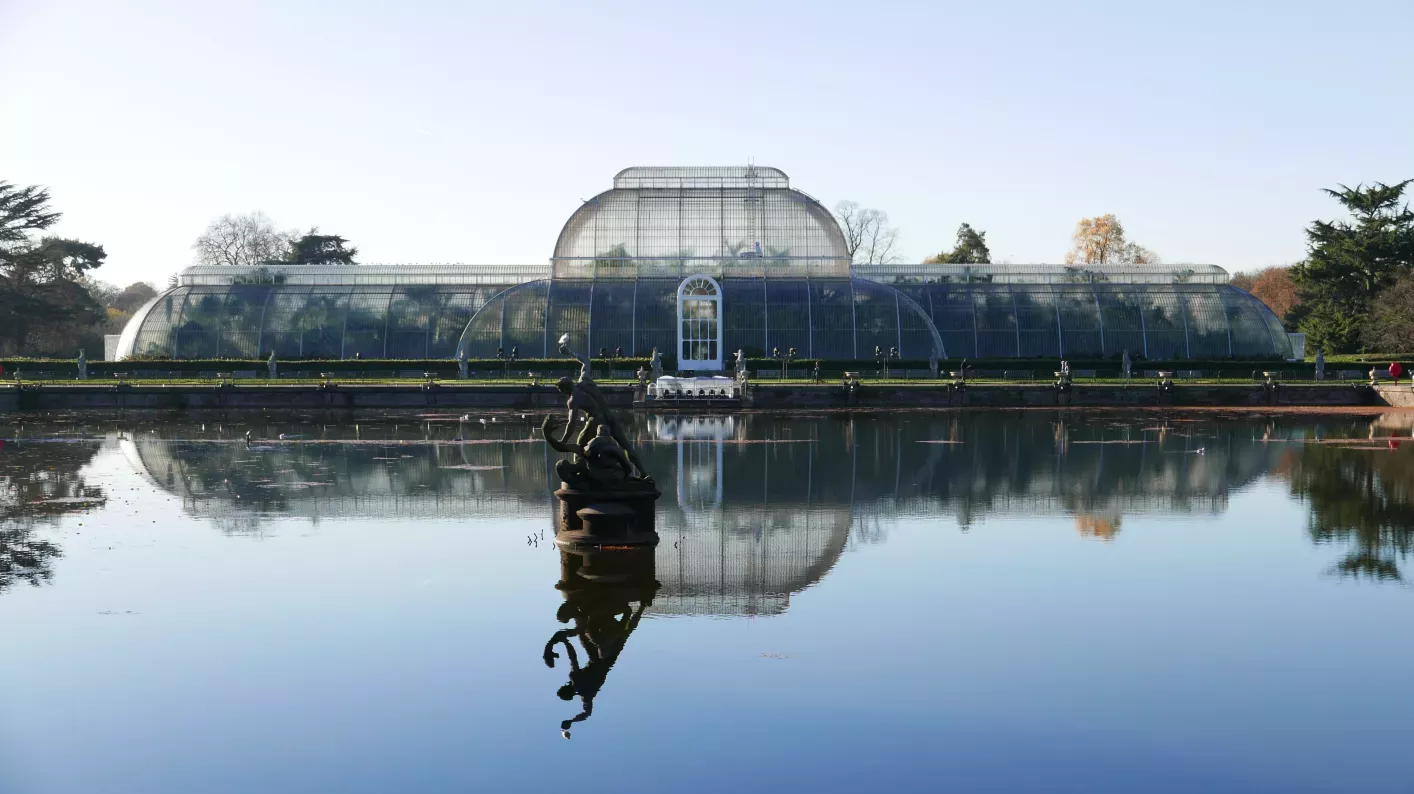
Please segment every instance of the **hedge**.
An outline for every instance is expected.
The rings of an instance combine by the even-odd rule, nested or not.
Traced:
[[[445,380],[459,377],[458,361],[451,359],[293,359],[276,361],[282,377],[316,377],[324,371],[352,377],[388,377],[405,373],[430,372]],[[224,372],[246,372],[264,378],[267,364],[265,359],[131,359],[117,362],[89,361],[89,377],[102,378],[118,373],[177,375]],[[1133,360],[1134,372],[1154,370],[1202,371],[1245,377],[1264,370],[1281,371],[1284,377],[1313,377],[1314,363],[1271,360]],[[575,374],[579,368],[577,360],[562,358],[519,359],[512,363],[494,358],[468,359],[467,368],[477,376],[494,376],[506,371],[513,374],[531,371],[545,377]],[[0,360],[5,376],[72,378],[78,376],[76,359],[9,358]],[[1035,372],[1037,377],[1048,378],[1061,367],[1057,358],[967,359],[968,372]],[[836,377],[848,370],[871,376],[880,369],[880,362],[872,358],[845,360],[820,360],[821,376]],[[627,357],[619,359],[592,359],[592,370],[600,376],[607,371],[630,372],[650,366],[647,357]],[[1095,370],[1109,377],[1118,375],[1121,363],[1115,359],[1069,359],[1072,370]],[[1392,358],[1356,361],[1333,357],[1326,364],[1326,372],[1386,367]],[[782,361],[769,358],[749,358],[746,366],[755,373],[779,374]],[[889,360],[890,371],[910,370],[914,373],[930,370],[930,362],[923,359]],[[817,359],[799,358],[790,361],[790,372],[798,377],[814,369]],[[951,358],[938,361],[940,374],[961,369],[962,359]],[[677,370],[673,358],[665,356],[662,361],[664,372]],[[726,364],[728,371],[734,366],[729,359]]]

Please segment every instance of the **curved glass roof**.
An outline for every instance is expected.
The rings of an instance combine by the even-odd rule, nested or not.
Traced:
[[[830,260],[835,275],[847,276],[849,253],[842,233],[831,213],[812,197],[791,188],[785,174],[774,168],[748,166],[723,168],[627,168],[615,178],[614,187],[586,202],[572,214],[558,237],[552,257],[556,276],[585,276],[585,266],[629,260],[797,260]]]
[[[642,166],[625,168],[614,176],[613,188],[647,188],[651,187],[704,188],[734,187],[789,188],[789,178],[782,170],[771,167],[749,165],[745,166]]]
[[[1136,358],[1156,359],[1288,358],[1291,353],[1289,338],[1273,313],[1252,295],[1226,284],[1041,284],[947,283],[899,284],[894,287],[923,306],[951,358],[1120,357],[1126,349]]]
[[[952,282],[890,285],[859,278],[765,279],[721,278],[723,349],[759,356],[795,346],[802,358],[853,359],[872,357],[874,347],[897,347],[902,357],[921,361],[934,354],[954,358],[1119,357],[1124,350],[1147,359],[1288,358],[1291,352],[1287,334],[1269,308],[1249,294],[1227,284],[1005,283]],[[279,358],[453,358],[462,347],[471,358],[493,357],[498,349],[516,347],[521,358],[553,355],[558,336],[568,333],[575,350],[623,349],[626,355],[646,355],[655,347],[665,353],[676,348],[678,278],[542,279],[518,284],[313,286],[298,284],[239,284],[175,287],[141,308],[120,336],[119,357],[263,358],[273,349]]]
[[[219,286],[178,286],[160,295],[123,330],[117,358],[148,357],[205,358],[263,358],[273,350],[279,358],[451,358],[470,319],[491,298],[505,289],[505,285],[383,285],[315,286],[299,284],[231,284]]]

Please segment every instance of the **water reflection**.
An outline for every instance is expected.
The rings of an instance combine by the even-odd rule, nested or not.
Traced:
[[[1414,467],[1408,456],[1391,454],[1389,448],[1352,448],[1326,444],[1307,445],[1283,462],[1293,493],[1310,504],[1309,533],[1317,544],[1338,544],[1349,549],[1347,556],[1335,565],[1334,572],[1344,575],[1382,580],[1402,580],[1398,563],[1414,552]]]
[[[55,542],[36,537],[36,530],[43,525],[55,523],[60,517],[101,507],[107,501],[103,490],[86,482],[81,471],[98,452],[102,442],[93,439],[61,438],[49,443],[31,444],[13,439],[0,440],[0,593],[20,582],[38,586],[53,578],[53,564],[63,553]]]
[[[631,433],[661,488],[655,614],[769,615],[785,610],[791,596],[821,580],[850,545],[882,542],[896,519],[946,519],[966,531],[996,515],[1071,515],[1082,537],[1119,543],[1127,517],[1148,514],[1217,514],[1225,511],[1232,493],[1268,476],[1284,479],[1310,507],[1310,537],[1351,549],[1334,573],[1394,581],[1414,546],[1414,455],[1397,441],[1410,435],[1409,417],[1206,417],[1028,412],[797,415],[793,416],[637,417]],[[536,416],[500,415],[481,422],[446,416],[337,425],[293,420],[99,422],[88,427],[88,440],[77,441],[37,425],[6,429],[4,526],[8,577],[42,582],[58,549],[33,539],[22,522],[98,505],[104,497],[77,474],[107,437],[150,482],[178,497],[184,509],[231,533],[260,533],[273,518],[375,517],[407,521],[541,515],[552,522],[555,454],[534,436]]]
[[[558,698],[565,701],[580,700],[580,713],[559,723],[562,734],[568,740],[572,726],[592,716],[595,698],[645,612],[652,604],[660,585],[654,577],[655,553],[653,549],[624,549],[598,552],[579,552],[561,551],[561,578],[556,587],[563,594],[564,602],[556,612],[556,619],[569,627],[555,631],[544,646],[542,658],[547,667],[554,668],[563,655],[568,681],[557,689]]]

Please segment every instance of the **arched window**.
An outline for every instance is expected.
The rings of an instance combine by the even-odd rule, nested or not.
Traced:
[[[722,370],[721,290],[716,281],[706,275],[694,275],[685,279],[678,289],[678,368],[684,370]]]

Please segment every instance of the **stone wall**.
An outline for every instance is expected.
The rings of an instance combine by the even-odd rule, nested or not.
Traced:
[[[1260,384],[1174,386],[1171,391],[1160,391],[1156,384],[1110,385],[1075,385],[1065,392],[1047,384],[1012,385],[1004,384],[969,385],[963,389],[946,384],[907,386],[871,386],[866,382],[852,395],[839,385],[753,385],[748,408],[772,410],[807,408],[897,408],[1094,406],[1113,407],[1172,406],[1178,407],[1345,406],[1385,405],[1414,407],[1414,387],[1337,384],[1279,385],[1271,391]],[[31,410],[110,409],[442,409],[479,408],[514,410],[554,410],[563,408],[564,399],[553,386],[380,384],[290,385],[235,383],[227,385],[101,385],[73,384],[0,387],[0,412]],[[633,404],[632,386],[603,386],[605,394],[612,404],[625,408]],[[691,403],[649,405],[655,410],[691,410]],[[718,401],[711,407],[716,410],[730,409]]]

